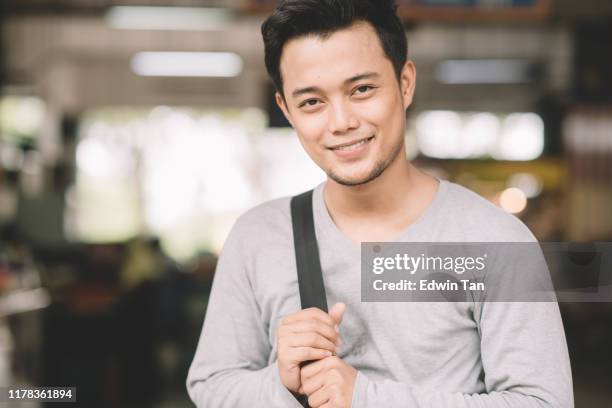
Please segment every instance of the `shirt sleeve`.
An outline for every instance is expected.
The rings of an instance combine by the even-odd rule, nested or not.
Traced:
[[[490,302],[483,305],[480,322],[481,334],[481,355],[484,372],[485,393],[475,394],[419,388],[403,383],[388,380],[372,381],[359,371],[355,384],[352,408],[378,407],[393,408],[435,408],[439,407],[486,408],[534,407],[561,408],[570,408],[574,406],[570,365],[565,337],[557,302]]]
[[[276,363],[268,364],[271,347],[268,339],[266,325],[262,320],[252,287],[245,266],[245,254],[241,244],[242,238],[237,223],[227,240],[220,256],[215,275],[202,331],[194,358],[187,377],[187,390],[196,407],[203,408],[242,407],[251,406],[257,407],[302,408],[290,391],[281,383]]]

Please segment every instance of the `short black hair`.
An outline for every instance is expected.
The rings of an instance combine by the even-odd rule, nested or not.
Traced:
[[[284,45],[291,39],[312,34],[326,37],[339,30],[350,27],[354,23],[361,21],[371,24],[378,35],[383,50],[388,58],[392,63],[398,79],[407,59],[407,40],[403,24],[396,13],[397,7],[394,0],[281,0],[280,4],[262,25],[261,29],[265,48],[265,62],[266,68],[278,92],[283,96],[282,79],[280,68],[280,61]]]

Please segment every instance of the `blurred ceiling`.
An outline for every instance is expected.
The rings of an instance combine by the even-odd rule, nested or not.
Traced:
[[[612,1],[608,0],[554,0],[553,6],[555,15],[562,18],[571,20],[576,19],[597,19],[612,18]]]
[[[245,9],[247,5],[256,3],[256,0],[1,0],[0,8],[11,14],[55,14],[59,13],[86,14],[95,14],[100,13],[112,6],[126,5],[137,6],[157,6],[222,7]],[[612,0],[552,0],[554,17],[564,19],[599,19],[612,16]]]
[[[62,109],[70,111],[98,105],[160,103],[191,105],[202,104],[236,106],[263,106],[266,102],[265,96],[267,79],[262,60],[263,48],[258,34],[263,15],[235,13],[224,29],[216,31],[152,31],[112,29],[102,18],[111,6],[137,5],[148,6],[221,6],[234,9],[243,9],[255,0],[0,0],[0,4],[11,17],[5,20],[0,35],[4,35],[6,46],[2,55],[4,74],[9,84],[34,84],[38,93]],[[441,106],[451,109],[475,109],[484,104],[493,110],[510,111],[531,106],[534,102],[534,93],[531,85],[450,87],[436,82],[433,75],[440,61],[450,58],[484,59],[515,58],[537,63],[541,72],[538,93],[567,94],[571,82],[573,53],[572,22],[587,23],[612,15],[612,0],[554,0],[554,16],[544,21],[536,22],[481,24],[432,22],[424,21],[409,28],[410,55],[417,63],[419,71],[418,81],[419,103],[422,109]],[[236,79],[192,78],[145,78],[134,74],[130,68],[131,57],[139,51],[218,51],[237,53],[244,60],[245,71]]]
[[[10,14],[60,14],[64,13],[79,14],[98,14],[113,6],[171,6],[194,7],[217,7],[242,8],[249,0],[2,0],[0,8],[4,8],[4,11]]]

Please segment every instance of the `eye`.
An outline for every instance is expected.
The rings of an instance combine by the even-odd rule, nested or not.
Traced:
[[[374,89],[374,87],[370,85],[364,85],[357,87],[354,92],[355,95],[364,95],[368,93],[372,90]]]
[[[309,99],[305,101],[304,101],[298,105],[300,109],[301,108],[313,108],[320,104],[320,101],[316,99]]]

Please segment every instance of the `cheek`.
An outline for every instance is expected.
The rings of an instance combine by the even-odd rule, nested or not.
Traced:
[[[397,149],[397,145],[403,139],[405,123],[404,114],[401,105],[390,103],[381,103],[371,109],[368,113],[369,120],[376,127],[376,131],[379,137],[378,143],[374,144],[377,146],[376,152],[373,157],[380,157],[380,155],[386,156]]]
[[[305,118],[300,118],[300,120],[294,120],[294,128],[298,136],[300,143],[310,158],[321,167],[322,163],[322,158],[325,152],[321,142],[325,134],[325,122],[320,118],[309,117]]]
[[[381,97],[374,100],[370,103],[363,105],[360,116],[367,122],[376,127],[378,131],[385,135],[385,139],[389,139],[388,133],[392,133],[397,132],[398,128],[402,126],[403,117],[401,101],[396,96],[395,98],[391,95],[381,95]]]
[[[398,92],[387,99],[388,103],[386,104],[385,111],[386,119],[385,117],[385,122],[388,126],[396,131],[400,130],[401,127],[405,126],[405,120],[406,114],[401,96]]]
[[[315,148],[315,144],[319,142],[323,137],[325,133],[325,119],[323,114],[319,114],[317,115],[313,115],[303,116],[296,120],[294,120],[294,126],[296,131],[300,136],[303,145],[311,149]]]
[[[367,122],[375,126],[379,129],[385,127],[389,120],[391,115],[390,116],[389,107],[384,103],[373,101],[374,102],[363,106],[360,116]]]

